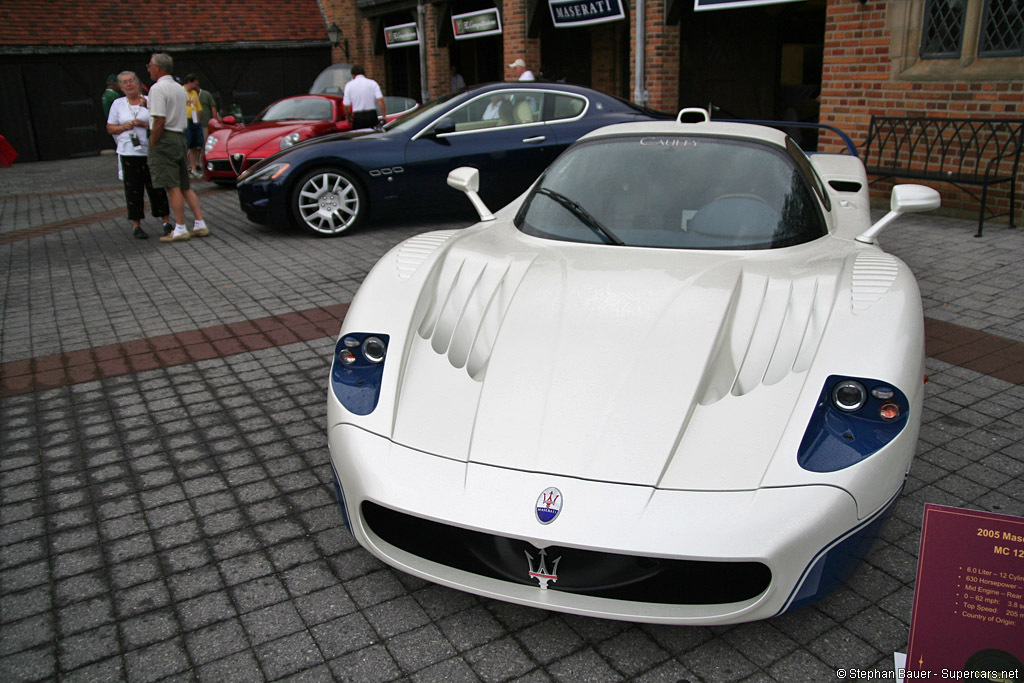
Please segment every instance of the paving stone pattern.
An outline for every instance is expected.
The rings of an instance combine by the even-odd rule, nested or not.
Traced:
[[[253,351],[235,348],[218,356],[4,397],[0,406],[0,681],[312,680],[385,681],[831,681],[843,669],[892,670],[892,652],[906,648],[923,504],[940,503],[1024,516],[1024,386],[930,356],[927,395],[919,449],[904,495],[869,560],[846,586],[816,605],[769,620],[723,628],[650,626],[563,615],[487,600],[440,587],[387,568],[356,545],[344,527],[333,495],[324,430],[326,379],[333,339],[326,334]],[[321,240],[250,224],[241,216],[234,193],[200,184],[212,237],[175,245],[159,244],[153,219],[145,222],[154,238],[135,241],[118,209],[123,200],[110,157],[0,167],[0,236],[67,221],[69,226],[0,242],[0,362],[7,364],[346,304],[373,261],[399,241],[420,231],[468,224],[414,221],[367,228],[341,239]],[[919,216],[902,220],[884,235],[887,246],[907,261],[919,276],[928,316],[946,335],[935,354],[948,353],[962,327],[985,333],[970,342],[1005,349],[1024,341],[1020,232],[993,223],[979,241],[969,220]]]

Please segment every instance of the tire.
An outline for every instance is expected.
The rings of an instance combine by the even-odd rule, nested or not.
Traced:
[[[294,219],[299,227],[318,236],[329,237],[340,235],[359,224],[368,210],[365,193],[349,172],[335,168],[320,168],[307,173],[294,186],[291,197],[291,202]]]

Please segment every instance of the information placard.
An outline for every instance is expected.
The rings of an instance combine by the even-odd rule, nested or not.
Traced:
[[[930,504],[925,508],[907,658],[907,679],[920,678],[911,672],[932,672],[932,679],[1021,681],[1021,662],[1024,658],[1024,518]]]

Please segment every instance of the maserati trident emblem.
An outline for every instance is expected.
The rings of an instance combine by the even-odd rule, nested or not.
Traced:
[[[533,564],[533,558],[528,550],[524,552],[528,560],[529,572],[529,577],[538,581],[541,589],[546,590],[549,582],[556,582],[558,578],[557,574],[557,570],[561,557],[554,560],[550,573],[546,566],[546,550],[542,548],[539,552],[539,562],[535,571]]]
[[[538,498],[536,504],[536,514],[538,521],[542,524],[548,524],[554,521],[560,512],[562,505],[562,495],[558,488],[550,487],[542,492]]]

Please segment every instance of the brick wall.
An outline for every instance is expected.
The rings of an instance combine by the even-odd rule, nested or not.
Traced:
[[[525,60],[528,69],[536,71],[541,63],[541,47],[539,39],[532,39],[527,36],[527,19],[528,3],[524,0],[520,0],[516,2],[504,2],[502,11],[503,41],[503,68],[505,72],[505,80],[515,80],[514,73],[506,66],[520,58]]]
[[[904,17],[889,13],[905,11],[904,0],[889,2],[873,0],[863,5],[852,0],[829,0],[827,7],[821,99],[820,122],[835,125],[847,132],[862,150],[872,115],[945,117],[1024,118],[1024,81],[993,78],[981,80],[948,64],[925,64],[913,75],[899,73],[908,61],[907,54],[893,54],[894,45],[900,46],[899,38],[909,41],[903,52],[916,52],[920,31],[907,30],[900,22]],[[947,183],[927,183],[939,190],[943,199],[943,213],[974,218],[980,205],[969,194]],[[989,209],[1001,213],[1009,209],[1009,188],[1005,186],[990,188]],[[872,196],[880,205],[888,200],[892,182],[877,182],[872,185]],[[1024,180],[1018,178],[1015,222],[1019,224],[1024,213]],[[928,66],[937,66],[960,76],[942,76],[927,73]],[[839,151],[839,145],[830,145],[825,151]],[[894,30],[903,31],[906,37],[893,35]]]
[[[354,8],[352,0],[321,0],[327,25],[335,22],[343,32],[343,40],[348,39],[349,55],[347,60],[343,46],[332,48],[332,63],[349,63],[363,66],[368,76],[377,81],[385,92],[387,92],[385,57],[373,55],[372,34],[365,19]]]
[[[447,93],[450,89],[450,62],[448,48],[437,46],[438,21],[444,17],[439,5],[427,5],[425,17],[427,76],[427,88],[431,99]]]
[[[664,22],[665,0],[647,0],[645,29],[646,35],[645,84],[649,97],[646,106],[661,111],[673,113],[679,110],[680,28],[678,24],[666,26]],[[630,41],[630,88],[628,99],[634,99],[633,95],[635,91],[635,73],[636,35],[635,30],[631,30]],[[631,2],[630,26],[636,26],[636,4]]]

